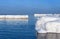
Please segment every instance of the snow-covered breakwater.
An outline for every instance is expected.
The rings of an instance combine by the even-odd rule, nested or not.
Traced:
[[[3,24],[5,20],[6,24],[10,25],[8,24],[14,24],[14,25],[18,24],[22,24],[25,23],[23,24],[28,23],[28,15],[0,15],[0,25],[2,22]]]

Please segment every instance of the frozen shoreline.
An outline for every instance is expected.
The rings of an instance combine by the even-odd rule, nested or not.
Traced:
[[[28,15],[0,15],[0,20],[28,20]]]

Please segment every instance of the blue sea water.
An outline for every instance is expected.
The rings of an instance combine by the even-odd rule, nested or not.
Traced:
[[[6,21],[5,20],[1,20],[3,21],[0,21],[0,39],[36,39],[36,35],[35,26],[33,22],[32,23],[28,21],[29,22],[25,22],[25,25],[23,22],[19,22],[19,23],[15,25],[14,23],[12,24],[8,24],[10,23]],[[13,23],[11,21],[9,22],[11,23]],[[21,24],[20,25],[20,23],[21,23]]]

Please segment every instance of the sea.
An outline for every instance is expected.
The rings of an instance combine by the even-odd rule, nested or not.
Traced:
[[[22,21],[17,21],[19,20],[14,21],[2,20],[0,20],[0,39],[36,39],[37,36],[35,28],[35,20]]]

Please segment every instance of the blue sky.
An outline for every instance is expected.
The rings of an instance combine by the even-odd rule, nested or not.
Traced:
[[[41,13],[60,13],[60,0],[0,0],[0,14],[28,14]]]

